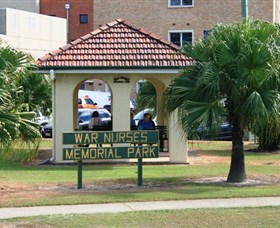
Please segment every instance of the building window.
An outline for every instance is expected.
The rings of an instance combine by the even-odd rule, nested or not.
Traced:
[[[88,22],[88,14],[80,14],[80,24],[87,24]]]
[[[194,1],[195,0],[168,0],[168,6],[171,7],[193,7]]]
[[[207,30],[204,30],[203,33],[203,37],[204,39],[207,38],[208,34],[209,35],[211,31],[211,29]]]
[[[169,31],[169,41],[180,47],[188,43],[192,43],[193,41],[193,31],[191,30],[182,30],[184,31],[172,30],[174,31]]]

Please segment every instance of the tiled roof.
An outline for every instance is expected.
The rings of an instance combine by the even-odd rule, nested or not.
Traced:
[[[100,27],[99,29],[98,29],[52,52],[37,60],[35,64],[40,68],[47,68],[52,67],[56,68],[78,67],[76,68],[85,67],[178,67],[185,66],[190,64],[191,59],[179,52],[179,47],[142,29],[138,29],[125,23],[123,19],[119,19]]]

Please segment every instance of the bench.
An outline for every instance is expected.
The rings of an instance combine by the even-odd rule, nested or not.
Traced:
[[[110,125],[101,125],[99,126],[94,126],[92,130],[90,131],[112,131],[112,126]]]
[[[155,130],[158,130],[159,132],[159,148],[162,153],[164,150],[164,141],[167,140],[168,140],[168,138],[167,127],[165,126],[157,126],[156,125]]]

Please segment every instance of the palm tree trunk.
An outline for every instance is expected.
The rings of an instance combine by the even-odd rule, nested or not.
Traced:
[[[233,124],[232,135],[232,146],[231,163],[230,170],[228,175],[227,182],[234,182],[236,183],[246,181],[245,165],[244,158],[244,149],[243,140],[244,132],[239,123],[235,120]]]

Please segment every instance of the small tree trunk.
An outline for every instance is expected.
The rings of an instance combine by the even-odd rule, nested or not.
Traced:
[[[244,158],[244,149],[243,140],[244,132],[239,123],[235,122],[234,124],[233,122],[232,137],[232,146],[231,163],[230,170],[228,175],[227,182],[236,182],[234,183],[242,182],[246,181],[245,165]]]

